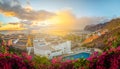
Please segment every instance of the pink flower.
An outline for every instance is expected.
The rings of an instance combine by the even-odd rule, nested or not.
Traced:
[[[120,50],[120,46],[119,47],[118,45],[117,50]]]
[[[72,61],[70,60],[66,60],[67,63],[70,63]]]
[[[30,61],[31,59],[32,61],[32,56],[27,54],[28,53],[22,52],[23,59],[24,58],[25,58]]]
[[[58,61],[57,60],[56,58],[53,58],[51,62],[54,64]]]

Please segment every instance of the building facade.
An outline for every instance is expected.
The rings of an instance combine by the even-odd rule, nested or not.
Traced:
[[[42,56],[45,56],[49,58],[49,59],[53,59],[51,58],[58,56],[65,54],[69,54],[71,51],[71,41],[60,41],[48,43],[44,41],[38,40],[40,39],[36,39],[34,40],[33,40],[34,54]],[[43,39],[42,38],[42,40],[43,40]]]

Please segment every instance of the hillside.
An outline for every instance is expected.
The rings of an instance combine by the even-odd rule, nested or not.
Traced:
[[[103,28],[107,23],[99,23],[101,24],[91,25],[87,25],[84,29],[85,31],[89,31],[93,32]]]
[[[107,29],[110,31],[96,39],[89,43],[84,45],[85,46],[90,47],[94,47],[102,49],[105,49],[107,45],[108,47],[111,41],[111,45],[114,46],[119,46],[120,44],[120,18],[116,18],[118,19],[114,19],[109,22],[105,23],[107,24],[101,29],[105,30],[103,29]]]
[[[118,18],[111,20],[111,21],[106,23],[106,25],[102,28],[105,29],[112,30],[118,27],[120,27],[120,18]]]
[[[104,29],[113,30],[115,28],[120,26],[120,18],[115,18],[117,19],[112,19],[111,21],[107,22],[94,25],[88,25],[83,29],[86,31],[92,31],[92,32],[96,31],[100,29]]]

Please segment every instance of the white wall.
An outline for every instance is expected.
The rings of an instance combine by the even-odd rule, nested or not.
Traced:
[[[56,56],[62,55],[62,50],[58,52],[52,52],[50,56],[50,58],[52,58]]]
[[[58,56],[64,54],[69,54],[67,53],[71,52],[71,41],[68,41],[61,43],[55,46],[50,46],[54,49],[56,50],[53,52],[50,50],[41,50],[43,49],[39,47],[42,47],[40,46],[34,46],[34,54],[38,55],[45,56],[49,57],[50,59],[54,57],[54,56]],[[40,48],[38,49],[37,47],[38,47]],[[49,54],[51,55],[48,55]]]
[[[71,52],[71,41],[68,41],[66,42],[65,53],[67,53]]]
[[[71,52],[71,41],[66,41],[66,42],[59,44],[55,46],[52,46],[52,48],[54,48],[56,50],[60,50],[61,49],[63,53],[64,54],[68,54],[66,53]]]
[[[44,56],[48,57],[48,54],[51,54],[51,51],[47,50],[43,50],[35,48],[34,49],[34,54]]]

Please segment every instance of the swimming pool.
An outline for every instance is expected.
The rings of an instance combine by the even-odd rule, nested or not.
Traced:
[[[65,59],[73,59],[84,58],[88,58],[90,55],[90,53],[82,52],[83,53],[73,54],[75,55],[66,56]]]

